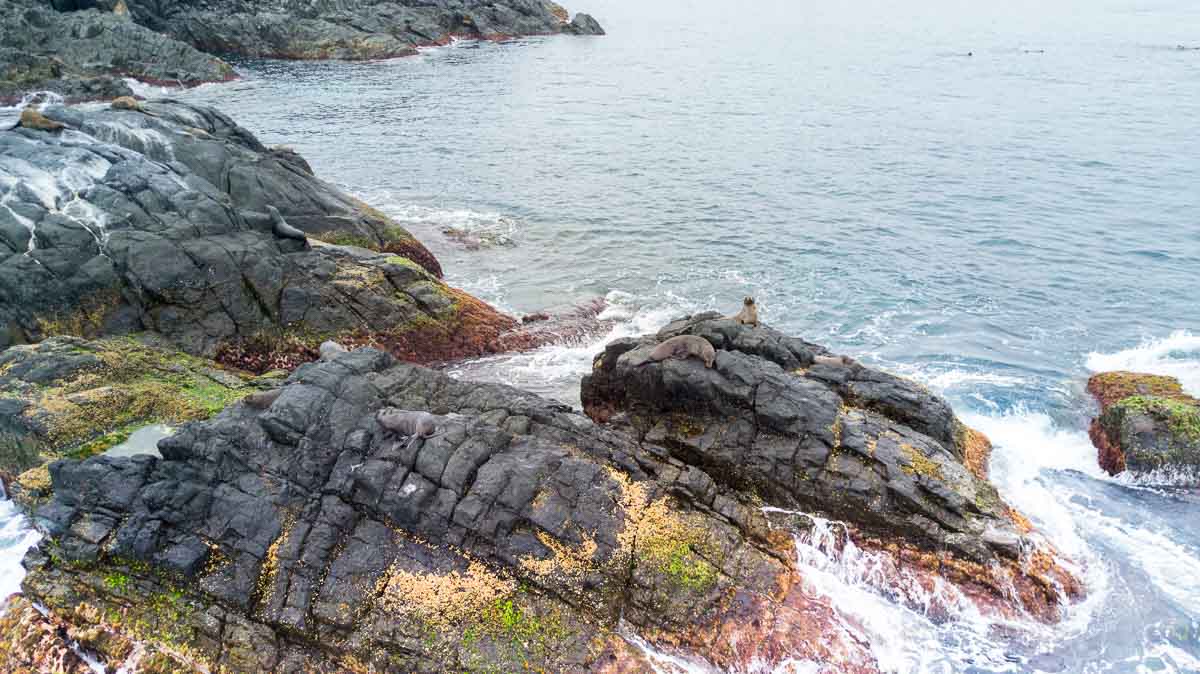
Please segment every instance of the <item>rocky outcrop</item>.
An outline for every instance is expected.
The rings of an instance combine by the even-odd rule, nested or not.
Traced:
[[[291,59],[380,59],[416,54],[416,47],[445,44],[454,38],[497,40],[520,36],[558,34],[604,34],[598,23],[590,16],[579,14],[570,22],[563,7],[541,0],[330,0],[287,0],[283,2],[263,0],[211,0],[199,3],[188,0],[125,0],[134,21],[211,53]]]
[[[949,549],[983,564],[1000,557],[1014,559],[1021,555],[1022,533],[993,486],[964,465],[968,432],[945,402],[915,383],[828,353],[824,348],[764,327],[754,328],[712,313],[670,324],[654,337],[618,340],[608,345],[583,383],[583,405],[592,418],[630,428],[645,441],[668,447],[673,454],[718,476],[731,488],[755,493],[773,504],[817,511],[861,525],[867,533],[895,535],[933,547]],[[680,334],[700,336],[718,349],[715,367],[707,368],[696,358],[655,361],[649,356],[657,344]]]
[[[234,78],[233,68],[219,59],[201,52],[190,45],[136,24],[128,16],[97,8],[82,11],[60,12],[47,3],[36,0],[0,0],[0,105],[12,105],[31,92],[47,91],[60,95],[68,102],[108,99],[133,94],[124,78],[128,77],[152,83],[187,86]]]
[[[290,671],[647,671],[643,653],[624,637],[634,632],[662,647],[696,653],[724,669],[772,668],[786,660],[813,660],[828,672],[877,672],[870,649],[826,600],[810,594],[796,569],[791,531],[805,518],[777,516],[762,505],[801,505],[847,518],[855,537],[926,581],[949,580],[984,612],[1029,613],[1051,621],[1079,589],[1044,547],[1008,517],[994,490],[968,473],[952,448],[896,418],[939,403],[914,387],[853,365],[824,362],[825,349],[769,331],[704,320],[674,324],[669,331],[718,336],[715,368],[678,360],[632,365],[656,338],[610,345],[584,387],[590,411],[609,420],[603,426],[561,405],[505,386],[459,381],[367,348],[301,366],[267,408],[238,403],[158,444],[163,457],[102,458],[51,464],[52,498],[33,513],[50,540],[26,557],[25,594],[48,607],[52,618],[94,629],[93,651],[111,664],[129,660],[130,648],[171,662],[167,670]],[[379,425],[380,412],[389,408],[430,412],[438,428],[430,438],[406,438]],[[647,386],[660,386],[661,403],[641,397]],[[841,390],[864,392],[851,408]],[[741,461],[727,460],[737,436]],[[622,380],[630,394],[615,397]],[[928,419],[931,433],[945,424]]]
[[[1099,453],[1099,465],[1111,475],[1126,473],[1135,480],[1152,483],[1185,486],[1200,486],[1200,401],[1184,392],[1178,380],[1172,377],[1126,372],[1109,372],[1095,375],[1089,380],[1087,388],[1100,404],[1100,415],[1092,421],[1089,434]]]
[[[65,334],[88,337],[146,331],[164,336],[194,356],[223,354],[227,363],[259,372],[316,358],[316,346],[325,339],[381,345],[404,357],[431,361],[488,353],[499,335],[517,325],[515,320],[442,283],[436,259],[408,233],[379,212],[314,177],[308,165],[292,151],[265,148],[248,132],[215,110],[168,101],[142,103],[140,109],[102,110],[50,106],[43,113],[68,128],[55,133],[21,128],[0,132],[0,347]],[[276,206],[286,228],[268,211]]]

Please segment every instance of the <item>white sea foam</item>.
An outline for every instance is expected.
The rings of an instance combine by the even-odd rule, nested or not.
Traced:
[[[26,551],[40,540],[41,535],[31,528],[25,517],[21,514],[12,501],[4,499],[0,501],[0,601],[18,591],[25,572],[20,563]]]
[[[182,87],[172,87],[149,84],[133,78],[124,78],[125,82],[137,97],[148,99],[167,96],[182,89]]]
[[[556,398],[572,404],[578,403],[579,377],[591,370],[593,358],[612,340],[655,332],[674,318],[699,310],[698,306],[668,294],[656,301],[644,303],[628,293],[613,291],[606,296],[606,307],[597,318],[610,324],[602,334],[589,336],[581,340],[555,343],[528,352],[495,356],[462,364],[449,370],[449,374],[472,379],[502,382]],[[491,301],[494,295],[485,291],[484,298]]]
[[[1094,352],[1087,354],[1086,367],[1093,372],[1122,370],[1172,376],[1179,379],[1185,390],[1194,396],[1200,396],[1200,336],[1181,329],[1164,338],[1148,339],[1137,346],[1110,354]]]

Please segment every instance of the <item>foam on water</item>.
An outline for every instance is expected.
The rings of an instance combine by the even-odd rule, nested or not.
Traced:
[[[0,602],[20,589],[20,583],[26,573],[20,563],[26,551],[41,539],[41,535],[29,526],[28,522],[12,501],[0,498]]]
[[[676,317],[699,310],[697,306],[674,296],[660,298],[656,301],[642,302],[629,293],[614,290],[606,295],[607,306],[597,318],[609,326],[605,332],[582,340],[556,343],[523,353],[499,355],[462,364],[447,370],[451,376],[505,383],[577,405],[579,401],[579,377],[591,370],[593,357],[611,341],[655,332]]]
[[[1093,372],[1100,372],[1122,370],[1172,376],[1178,378],[1185,390],[1194,396],[1200,396],[1200,336],[1185,330],[1172,332],[1168,337],[1145,339],[1139,346],[1109,354],[1093,352],[1087,355],[1086,367]]]

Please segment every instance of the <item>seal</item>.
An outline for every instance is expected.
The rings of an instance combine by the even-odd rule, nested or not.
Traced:
[[[705,339],[692,335],[680,335],[668,339],[657,345],[649,355],[650,361],[661,361],[672,358],[685,359],[692,356],[702,359],[707,369],[714,366],[716,354],[713,346]]]
[[[274,390],[261,391],[250,394],[243,398],[243,402],[248,406],[257,409],[268,409],[280,396],[283,389],[272,389]]]
[[[732,317],[737,323],[744,325],[749,325],[755,327],[759,326],[757,307],[754,298],[749,296],[744,298],[743,306],[739,313]]]
[[[426,438],[433,437],[437,431],[437,418],[430,413],[418,411],[410,411],[393,408],[386,408],[377,414],[377,419],[383,427],[399,435]]]
[[[377,413],[377,420],[386,429],[396,434],[409,437],[407,448],[411,449],[418,439],[424,440],[436,437],[437,429],[437,418],[430,413],[417,411],[410,411],[393,408],[386,408]]]
[[[814,365],[823,365],[839,367],[843,366],[847,367],[857,365],[857,361],[849,357],[840,355],[833,356],[818,355],[814,357]]]
[[[347,348],[339,343],[331,340],[327,340],[319,345],[320,360],[325,361],[332,360],[341,354],[349,352]]]
[[[142,107],[138,100],[130,96],[124,96],[114,99],[110,105],[111,109],[120,110],[136,111],[151,116],[157,117],[158,115],[147,110]]]
[[[67,128],[65,124],[49,119],[34,107],[30,106],[25,108],[21,113],[19,121],[13,128],[24,128],[48,131],[49,132],[57,132]]]
[[[267,210],[271,220],[273,233],[278,237],[298,240],[303,241],[307,241],[307,235],[300,230],[288,224],[284,219],[276,207],[268,205]]]

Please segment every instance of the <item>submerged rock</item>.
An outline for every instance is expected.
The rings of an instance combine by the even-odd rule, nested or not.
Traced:
[[[1026,529],[1015,526],[993,489],[965,470],[953,450],[912,424],[935,431],[950,422],[848,407],[842,390],[884,377],[861,368],[812,365],[822,348],[763,329],[703,320],[676,324],[667,330],[711,337],[718,353],[714,370],[693,359],[634,365],[658,338],[617,342],[602,354],[584,389],[590,412],[611,422],[604,426],[551,401],[501,385],[459,381],[367,348],[298,368],[269,407],[234,404],[210,421],[189,423],[158,445],[163,457],[100,458],[52,463],[53,498],[33,515],[50,540],[27,555],[24,592],[66,622],[79,605],[93,607],[113,648],[93,648],[112,667],[126,659],[123,643],[137,642],[149,651],[186,656],[170,670],[249,671],[647,671],[645,655],[624,637],[634,633],[666,649],[696,653],[722,669],[773,668],[788,660],[814,660],[824,672],[878,672],[870,647],[825,598],[811,596],[795,566],[792,528],[801,517],[780,518],[762,505],[800,506],[844,517],[857,540],[930,589],[938,578],[953,583],[984,612],[1013,616],[1023,610],[1051,622],[1079,588]],[[919,389],[887,378],[889,394],[863,398],[889,410],[941,409]],[[430,414],[437,431],[415,439],[380,424],[380,412],[390,408]]]
[[[436,259],[412,236],[381,213],[314,177],[309,167],[294,152],[271,150],[216,110],[169,101],[140,103],[138,110],[48,107],[45,116],[70,128],[55,134],[19,129],[0,132],[0,188],[7,207],[0,210],[0,347],[65,334],[92,336],[148,331],[163,335],[190,354],[220,357],[231,365],[260,372],[313,359],[323,339],[382,345],[405,357],[446,360],[484,354],[502,333],[517,326],[515,320],[442,283]]]
[[[1138,481],[1183,486],[1200,486],[1200,401],[1184,392],[1178,380],[1172,377],[1128,372],[1108,372],[1095,375],[1088,382],[1088,390],[1100,404],[1100,415],[1092,422],[1089,435],[1099,452],[1098,460],[1102,468],[1111,475],[1126,473]]]
[[[35,0],[0,0],[0,104],[11,105],[31,92],[44,91],[55,92],[70,102],[104,99],[133,95],[123,78],[128,77],[159,84],[188,85],[232,79],[235,73],[228,64],[189,45],[131,22],[126,16],[91,5],[84,11],[57,11],[48,3]]]

